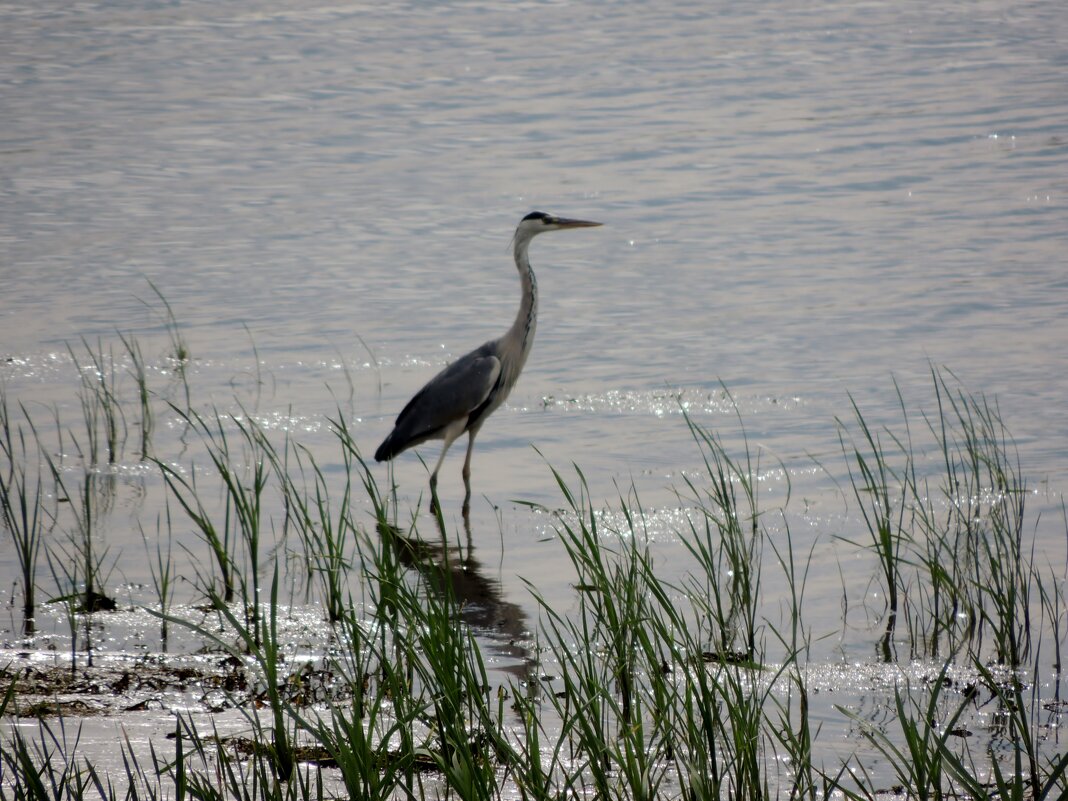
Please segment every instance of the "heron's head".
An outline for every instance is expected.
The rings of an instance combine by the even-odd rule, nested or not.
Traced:
[[[585,227],[595,227],[603,224],[597,222],[559,217],[539,211],[533,211],[521,220],[516,231],[516,241],[524,243],[537,234],[549,231]]]

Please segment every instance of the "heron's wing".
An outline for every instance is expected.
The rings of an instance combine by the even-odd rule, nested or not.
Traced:
[[[427,383],[407,404],[398,417],[394,429],[375,453],[376,460],[387,459],[407,448],[439,435],[446,426],[467,417],[488,399],[499,377],[501,368],[500,360],[488,347],[484,346],[453,362]]]

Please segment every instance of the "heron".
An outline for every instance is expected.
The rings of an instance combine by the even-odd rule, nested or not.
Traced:
[[[445,440],[440,455],[430,476],[431,510],[437,510],[436,490],[439,471],[452,444],[464,433],[468,433],[468,445],[462,472],[465,488],[463,511],[466,517],[469,510],[471,494],[471,460],[475,438],[488,417],[503,403],[515,385],[530,353],[536,329],[538,300],[536,278],[528,256],[529,243],[536,235],[550,231],[601,226],[599,222],[560,217],[534,210],[520,220],[512,241],[514,260],[520,277],[522,292],[520,306],[513,324],[503,336],[487,342],[448,365],[415,394],[400,413],[392,430],[375,452],[376,462],[386,461],[406,450],[433,439]]]

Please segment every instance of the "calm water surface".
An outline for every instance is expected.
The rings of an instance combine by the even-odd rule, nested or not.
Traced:
[[[997,399],[1039,506],[1053,511],[1039,527],[1040,546],[1063,559],[1064,526],[1055,524],[1068,479],[1068,46],[1068,16],[1057,2],[677,3],[287,3],[240,0],[227,3],[46,3],[0,5],[0,358],[8,398],[78,421],[77,375],[65,343],[117,343],[116,330],[135,334],[155,365],[170,347],[155,285],[171,305],[191,350],[193,401],[231,411],[238,400],[271,426],[291,429],[336,466],[324,418],[342,408],[362,449],[370,454],[409,395],[446,362],[509,326],[520,294],[508,244],[515,222],[532,208],[601,220],[606,227],[539,237],[531,248],[542,294],[538,339],[517,390],[483,429],[475,457],[472,545],[501,598],[521,618],[534,612],[520,575],[563,604],[571,591],[550,523],[512,500],[562,504],[546,465],[580,464],[599,503],[636,486],[668,572],[687,570],[676,535],[681,479],[704,469],[675,399],[680,395],[695,420],[738,448],[741,429],[722,387],[734,394],[752,447],[762,453],[764,499],[774,507],[793,485],[794,534],[817,549],[806,612],[820,631],[841,629],[841,560],[871,563],[844,550],[836,535],[858,536],[861,522],[834,482],[845,477],[835,418],[850,419],[849,392],[875,423],[900,420],[893,380],[914,412],[933,409],[930,366],[945,365],[968,390]],[[154,520],[163,500],[155,481],[137,470],[135,453],[124,467],[149,485],[118,506],[107,537],[115,548],[141,548],[137,520]],[[394,467],[403,507],[416,505],[427,474],[413,453]],[[820,659],[868,658],[875,634],[864,631],[820,645]],[[444,467],[441,486],[447,519],[459,523],[461,449]],[[162,452],[180,461],[177,427],[163,418],[156,433]],[[0,583],[11,586],[15,561],[8,545],[0,549]],[[120,568],[126,581],[146,580],[137,558]],[[160,371],[156,391],[173,393]]]

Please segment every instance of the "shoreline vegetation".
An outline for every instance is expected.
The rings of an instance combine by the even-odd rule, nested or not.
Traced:
[[[898,389],[899,422],[877,426],[851,398],[850,414],[836,421],[848,484],[842,488],[864,524],[838,546],[869,555],[876,573],[842,577],[877,588],[872,662],[895,676],[883,710],[835,709],[855,738],[825,748],[812,708],[811,646],[818,634],[804,612],[812,551],[795,550],[788,500],[767,508],[759,495],[760,456],[742,432],[739,448],[684,414],[705,469],[675,489],[684,514],[674,532],[690,559],[683,578],[664,577],[637,492],[622,490],[604,515],[579,466],[550,469],[562,508],[528,507],[552,520],[562,559],[574,573],[573,593],[563,604],[526,585],[537,619],[528,623],[480,577],[470,555],[470,532],[450,530],[442,517],[420,519],[368,468],[341,409],[327,421],[336,449],[328,464],[291,431],[269,430],[238,403],[237,413],[194,405],[189,350],[172,310],[165,305],[166,354],[154,365],[132,334],[68,347],[79,378],[75,421],[21,402],[0,385],[0,537],[13,543],[23,643],[33,643],[42,606],[63,620],[69,652],[60,671],[0,664],[0,715],[5,721],[40,718],[36,728],[9,725],[0,732],[0,799],[128,799],[495,798],[744,799],[788,798],[1055,799],[1068,795],[1068,754],[1057,738],[1066,703],[1059,697],[1067,617],[1065,553],[1051,561],[1036,549],[1030,487],[996,402],[964,391],[949,371],[932,368],[933,407],[913,412]],[[173,739],[150,743],[147,757],[128,740],[116,743],[118,771],[105,771],[77,754],[76,707],[49,705],[47,697],[76,690],[90,670],[110,670],[107,689],[119,695],[134,681],[153,687],[208,686],[219,707],[242,715],[245,735],[224,737],[188,713],[175,712]],[[97,647],[120,600],[107,595],[126,558],[148,562],[151,600],[136,611],[156,624],[162,649],[152,666],[100,667]],[[105,525],[115,501],[115,465],[133,460],[159,483],[166,499],[155,519],[139,520],[144,553],[119,553],[109,548]],[[326,636],[311,659],[289,629],[296,600],[316,610]],[[165,458],[156,444],[162,428],[180,431],[181,459]],[[174,642],[194,643],[213,665],[190,667]],[[179,575],[178,556],[188,556],[193,575]],[[779,605],[777,619],[765,614],[768,596]],[[489,656],[519,667],[494,671]]]

